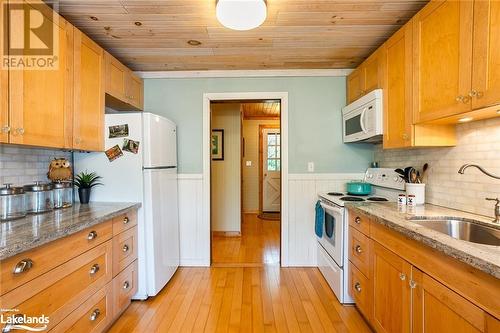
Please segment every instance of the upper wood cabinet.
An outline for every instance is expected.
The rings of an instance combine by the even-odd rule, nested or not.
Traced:
[[[8,112],[8,71],[6,70],[0,69],[0,143],[7,143],[9,138],[8,134],[10,129],[9,123]]]
[[[474,29],[473,48],[472,87],[470,95],[472,99],[472,109],[478,109],[498,104],[500,103],[500,54],[498,50],[500,50],[500,2],[491,0],[474,1]]]
[[[117,110],[143,110],[143,81],[135,75],[125,66],[110,54],[105,51],[105,81],[106,105]]]
[[[432,1],[414,17],[414,61],[413,65],[414,101],[414,107],[415,123],[420,123],[470,111],[470,99],[472,66],[471,57],[472,53],[473,1],[448,1]]]
[[[398,333],[411,332],[410,321],[411,295],[411,289],[408,282],[411,276],[411,265],[403,259],[376,242],[372,240],[373,266],[373,323],[377,332]]]
[[[72,144],[73,76],[73,27],[65,20],[54,12],[53,16],[58,18],[56,25],[58,42],[58,59],[56,68],[43,68],[35,70],[30,68],[9,70],[9,101],[10,105],[9,116],[10,131],[9,136],[9,143],[37,146],[61,148],[71,148]],[[48,15],[45,19],[51,21]],[[17,23],[11,22],[11,26]]]
[[[383,75],[382,48],[381,48],[376,51],[355,70],[347,77],[347,105],[369,92],[382,86]]]
[[[104,53],[102,48],[75,27],[74,32],[74,101],[73,136],[73,148],[81,150],[94,151],[102,151],[104,147],[103,131],[104,127]]]

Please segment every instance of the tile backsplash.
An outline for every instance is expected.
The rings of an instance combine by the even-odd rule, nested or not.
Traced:
[[[381,146],[377,146],[375,152],[375,161],[379,161],[381,167],[387,167],[394,168],[412,166],[421,169],[424,163],[429,163],[429,169],[425,180],[426,186],[426,202],[487,216],[494,216],[494,203],[484,199],[500,197],[500,181],[489,177],[474,168],[467,169],[463,175],[457,173],[460,166],[466,163],[478,164],[493,174],[500,176],[500,117],[497,118],[457,125],[457,146],[448,148],[438,148],[383,150]]]
[[[5,183],[11,183],[16,186],[30,184],[35,180],[44,181],[48,181],[47,174],[50,161],[55,157],[66,158],[71,161],[71,153],[58,150],[53,150],[30,148],[19,147],[7,145],[0,145],[0,188]]]

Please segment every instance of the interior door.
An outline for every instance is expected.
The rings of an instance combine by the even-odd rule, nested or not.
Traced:
[[[262,131],[262,176],[262,210],[265,212],[279,212],[281,205],[281,137],[279,128],[264,128]]]

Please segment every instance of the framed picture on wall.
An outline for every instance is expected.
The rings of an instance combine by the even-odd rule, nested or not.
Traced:
[[[214,129],[212,130],[211,141],[211,152],[212,160],[216,161],[220,161],[224,160],[224,130],[222,129]]]

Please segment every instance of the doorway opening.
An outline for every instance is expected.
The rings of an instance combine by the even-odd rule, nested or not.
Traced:
[[[210,102],[211,156],[210,170],[211,218],[211,266],[241,266],[246,266],[280,265],[281,229],[281,177],[281,100],[218,100]]]

